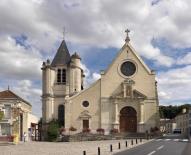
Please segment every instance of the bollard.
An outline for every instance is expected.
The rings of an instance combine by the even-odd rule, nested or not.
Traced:
[[[133,138],[131,141],[131,145],[133,145]]]
[[[142,142],[142,138],[140,138],[140,142]]]
[[[128,145],[127,140],[125,143],[126,148]]]
[[[118,149],[120,149],[121,148],[120,141],[118,144]]]
[[[98,155],[100,155],[100,147],[98,147]]]
[[[138,140],[136,138],[136,144],[138,144]]]
[[[83,151],[83,155],[86,155],[86,151]]]
[[[114,151],[113,150],[112,145],[110,145],[110,152]]]

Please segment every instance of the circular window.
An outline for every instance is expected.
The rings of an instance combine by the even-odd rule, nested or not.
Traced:
[[[82,107],[88,107],[89,106],[89,102],[87,101],[83,101],[82,105],[84,106]]]
[[[123,75],[127,76],[131,76],[136,72],[136,68],[135,64],[130,61],[128,61],[124,62],[121,66],[121,71]]]

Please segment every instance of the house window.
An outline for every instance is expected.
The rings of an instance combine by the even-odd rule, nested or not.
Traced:
[[[5,105],[5,109],[4,118],[6,119],[10,119],[11,117],[11,106],[9,105]]]
[[[66,69],[58,69],[57,72],[57,83],[60,84],[65,84],[66,82]]]
[[[88,129],[89,127],[89,120],[83,120],[83,129]]]
[[[10,125],[11,124],[3,123],[1,125],[1,134],[4,135],[10,135],[11,134]]]

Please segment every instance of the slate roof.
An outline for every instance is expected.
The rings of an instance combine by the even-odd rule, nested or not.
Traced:
[[[1,92],[0,93],[0,99],[16,99],[22,101],[28,105],[31,106],[31,104],[20,97],[11,91],[10,90],[6,90]]]
[[[61,65],[66,65],[70,62],[71,56],[70,58],[70,54],[67,47],[65,40],[63,40],[59,48],[58,49],[56,54],[51,64],[51,66],[56,67],[54,66]]]

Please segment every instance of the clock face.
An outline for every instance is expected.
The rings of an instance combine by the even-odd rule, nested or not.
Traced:
[[[131,76],[136,72],[136,68],[135,64],[130,61],[128,61],[124,62],[121,66],[121,71],[123,75],[127,76]]]

